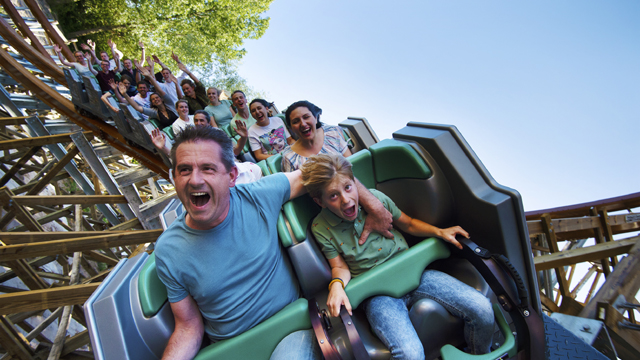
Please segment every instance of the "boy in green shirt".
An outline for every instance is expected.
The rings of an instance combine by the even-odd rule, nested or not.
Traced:
[[[331,316],[338,316],[342,304],[351,313],[351,306],[344,290],[350,279],[385,261],[408,248],[407,244],[401,233],[393,229],[394,239],[387,239],[373,232],[363,244],[358,242],[366,216],[358,204],[358,193],[349,161],[340,155],[320,154],[309,158],[301,168],[303,183],[313,200],[323,208],[312,224],[312,231],[332,269],[332,278],[327,304]],[[364,301],[362,305],[373,330],[389,349],[394,359],[424,359],[424,351],[419,338],[409,319],[409,310],[419,299],[430,298],[440,303],[453,315],[463,319],[465,323],[464,334],[470,352],[476,354],[488,353],[494,328],[494,314],[489,300],[475,289],[444,273],[434,270],[424,270],[419,287],[399,299],[386,296],[375,296]],[[405,232],[415,236],[426,237],[436,236],[461,248],[460,244],[454,237],[459,234],[468,238],[468,233],[459,226],[441,229],[408,216],[398,209],[390,198],[376,190],[370,190],[393,215],[393,225]]]

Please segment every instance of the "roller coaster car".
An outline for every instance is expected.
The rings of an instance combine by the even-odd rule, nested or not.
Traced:
[[[416,123],[410,124],[393,134],[394,140],[384,140],[351,156],[355,175],[365,186],[383,191],[408,215],[441,227],[460,225],[471,234],[473,242],[466,242],[464,251],[456,251],[437,238],[419,239],[407,237],[412,248],[351,281],[345,289],[354,308],[369,296],[380,294],[399,296],[415,288],[425,267],[435,268],[448,273],[473,286],[492,300],[499,330],[494,337],[495,349],[490,354],[473,356],[460,352],[462,323],[434,301],[422,300],[411,307],[410,318],[424,345],[426,358],[431,359],[440,355],[445,359],[493,359],[519,356],[536,359],[544,355],[544,332],[532,258],[521,199],[516,191],[497,184],[456,129],[450,126]],[[285,204],[278,222],[280,240],[300,284],[304,297],[289,305],[272,317],[237,337],[207,346],[198,353],[197,359],[267,359],[280,340],[293,331],[314,328],[322,348],[326,358],[364,358],[353,336],[355,326],[364,346],[365,358],[389,359],[390,353],[372,333],[362,313],[354,311],[353,322],[340,323],[340,319],[325,319],[323,327],[319,329],[317,323],[326,307],[327,286],[331,277],[329,266],[316,245],[309,230],[310,222],[320,209],[305,195]],[[121,261],[84,306],[95,356],[99,359],[152,359],[160,357],[174,326],[165,288],[156,275],[154,255],[144,253],[134,258]],[[268,158],[265,173],[279,172],[278,157]],[[490,253],[503,255],[511,261],[500,265]],[[164,218],[168,222],[178,216],[179,208],[168,212]],[[541,333],[543,337],[538,344],[536,337]]]

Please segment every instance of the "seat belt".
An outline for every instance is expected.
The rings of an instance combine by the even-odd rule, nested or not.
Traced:
[[[479,246],[469,239],[460,236],[456,238],[463,246],[462,250],[451,246],[453,253],[468,260],[480,273],[491,288],[503,309],[510,314],[516,328],[517,333],[518,349],[524,350],[523,358],[532,360],[545,359],[546,346],[544,325],[541,315],[529,306],[529,297],[528,292],[519,273],[507,258],[501,254],[492,254],[486,249]],[[515,282],[516,291],[512,288]]]
[[[315,335],[325,360],[342,360],[342,358],[330,339],[327,333],[331,326],[326,313],[320,312],[315,297],[309,300],[309,314]],[[356,329],[355,324],[343,305],[342,304],[340,314],[341,319],[345,326],[355,360],[370,360],[369,355]]]

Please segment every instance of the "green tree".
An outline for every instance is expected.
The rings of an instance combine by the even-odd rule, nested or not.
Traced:
[[[236,1],[232,0],[83,0],[49,0],[50,5],[57,16],[61,27],[67,38],[77,38],[81,43],[91,38],[98,46],[97,50],[108,50],[107,41],[111,37],[126,57],[139,58],[140,52],[138,41],[144,41],[148,55],[156,54],[162,58],[167,65],[171,65],[170,56],[172,51],[179,55],[182,61],[191,66],[208,67],[217,59],[226,62],[240,59],[246,51],[241,47],[245,39],[256,39],[262,36],[268,27],[269,19],[262,14],[267,11],[272,0]]]
[[[233,91],[238,90],[243,91],[248,99],[260,98],[267,99],[266,94],[262,91],[258,91],[249,85],[246,80],[237,73],[237,62],[225,62],[215,61],[210,67],[200,67],[195,69],[194,72],[198,77],[207,87],[212,86],[225,91],[230,96]]]

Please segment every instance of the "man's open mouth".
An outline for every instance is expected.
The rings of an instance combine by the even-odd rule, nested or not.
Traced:
[[[210,195],[208,193],[204,192],[195,192],[190,194],[190,200],[192,204],[198,207],[200,207],[206,204],[207,204],[210,199]]]

